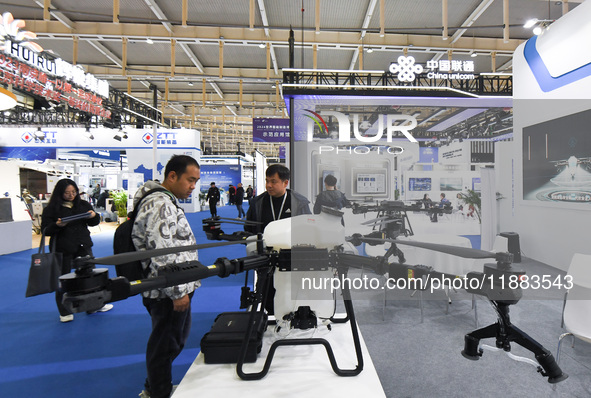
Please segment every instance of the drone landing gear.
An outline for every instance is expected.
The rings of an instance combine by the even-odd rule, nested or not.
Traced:
[[[510,342],[515,342],[535,354],[535,357],[539,364],[538,371],[543,376],[548,378],[548,383],[558,383],[568,378],[567,374],[563,373],[550,352],[532,338],[515,326],[511,324],[509,314],[509,304],[501,301],[491,301],[498,315],[498,321],[496,323],[474,331],[465,336],[465,346],[462,355],[466,358],[472,360],[478,360],[482,355],[483,351],[479,346],[480,339],[496,337],[496,347],[507,352],[511,350]]]
[[[240,351],[236,369],[238,376],[243,380],[259,380],[266,376],[268,372],[276,350],[282,346],[317,345],[323,345],[326,350],[333,371],[339,376],[357,376],[363,369],[363,360],[360,339],[355,318],[350,292],[345,283],[342,290],[347,317],[343,319],[332,319],[336,323],[343,323],[349,320],[357,359],[357,366],[352,369],[341,369],[338,365],[331,346],[327,340],[322,338],[312,338],[290,339],[277,340],[271,346],[262,370],[254,373],[244,373],[243,367],[246,357],[249,342],[254,329],[254,322],[257,303],[251,307],[250,321]],[[264,286],[259,286],[259,282],[266,284],[270,279],[273,273],[271,269],[267,274],[267,278],[259,278],[257,281],[257,289]],[[341,272],[339,272],[339,278],[341,278]],[[346,272],[344,272],[344,277],[346,277]]]

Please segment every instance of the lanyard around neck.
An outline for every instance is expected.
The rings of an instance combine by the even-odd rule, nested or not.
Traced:
[[[276,221],[277,219],[276,215],[275,214],[273,202],[273,197],[270,195],[269,194],[270,199],[270,203],[272,212],[273,220]],[[287,190],[284,194],[284,195],[281,207],[279,213],[278,217],[280,218],[281,215],[283,211],[284,205],[286,201],[287,195]]]

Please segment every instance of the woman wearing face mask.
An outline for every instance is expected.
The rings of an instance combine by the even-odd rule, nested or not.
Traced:
[[[51,195],[49,202],[42,215],[42,228],[47,236],[50,236],[50,247],[52,247],[53,241],[56,240],[56,252],[63,253],[63,258],[61,274],[66,274],[70,272],[73,266],[72,262],[75,257],[92,255],[92,242],[88,226],[97,226],[100,222],[100,215],[96,213],[88,202],[81,199],[78,187],[75,182],[69,179],[63,179],[58,181]],[[63,292],[56,290],[56,300],[61,322],[68,322],[73,320],[73,314],[64,307],[62,303]],[[62,218],[83,214],[88,213],[88,217],[66,222]],[[103,312],[109,310],[114,306],[107,304],[98,311]]]

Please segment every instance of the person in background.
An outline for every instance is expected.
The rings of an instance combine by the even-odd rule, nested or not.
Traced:
[[[175,155],[170,159],[165,168],[164,180],[161,185],[153,181],[147,181],[134,197],[135,206],[150,189],[164,187],[166,191],[151,193],[139,206],[132,231],[132,240],[136,250],[140,251],[196,244],[195,238],[183,210],[177,205],[177,199],[186,199],[190,196],[200,178],[200,167],[196,160],[187,155]],[[151,317],[152,329],[147,345],[146,355],[147,375],[144,388],[139,397],[158,398],[169,398],[173,391],[172,378],[172,363],[181,352],[189,335],[191,324],[191,300],[195,289],[200,286],[200,282],[196,281],[169,287],[155,289],[142,293],[144,305]],[[141,262],[148,279],[157,277],[159,268],[172,264],[198,260],[197,251],[184,251],[179,253],[153,257]]]
[[[432,200],[430,199],[428,194],[424,194],[422,201],[423,205],[424,205],[425,209],[428,209],[432,207]]]
[[[220,193],[219,189],[215,186],[215,182],[211,182],[206,198],[209,202],[211,217],[216,217],[217,215],[217,203],[220,199]]]
[[[242,183],[238,183],[238,185],[236,189],[235,199],[235,203],[238,211],[238,218],[242,219],[242,218],[246,216],[246,215],[243,209],[244,191],[244,189]]]
[[[253,196],[253,189],[251,185],[248,185],[247,189],[246,190],[246,196],[247,200],[250,200]]]
[[[442,211],[445,207],[450,205],[451,204],[449,200],[448,198],[447,200],[445,193],[441,193],[440,196],[440,201],[438,205],[434,208],[432,213],[431,214],[431,221],[434,222],[438,222],[437,215],[438,217],[438,213]]]
[[[61,275],[69,273],[73,266],[73,260],[77,257],[92,256],[92,248],[93,244],[88,226],[97,226],[100,222],[100,215],[96,213],[89,202],[81,199],[77,184],[71,179],[62,179],[57,182],[46,207],[43,211],[41,228],[50,239],[50,248],[55,240],[56,246],[56,252],[62,253],[63,257]],[[62,305],[63,291],[57,290],[55,296],[61,322],[69,322],[74,320],[74,315]],[[62,218],[76,215],[87,212],[89,217],[68,222],[63,222]],[[98,311],[104,312],[113,308],[113,304],[107,304]]]
[[[314,206],[313,210],[314,214],[320,214],[323,206],[335,208],[339,210],[344,207],[350,206],[350,202],[345,196],[344,194],[336,189],[337,182],[337,178],[330,174],[325,177],[324,182],[325,190],[320,193],[317,197]],[[341,221],[344,226],[344,222],[342,219]]]
[[[244,226],[244,230],[253,233],[262,233],[268,224],[274,221],[291,217],[303,214],[311,214],[309,206],[309,200],[302,195],[287,188],[290,177],[290,171],[286,166],[279,164],[273,164],[268,167],[266,171],[266,192],[262,193],[252,200],[246,215],[246,221],[257,221],[259,224],[247,225]],[[267,290],[267,299],[264,305],[270,315],[274,313],[274,307],[273,302],[275,293],[275,289],[271,280]]]
[[[92,194],[93,195],[91,195],[94,201],[94,204],[97,205],[97,202],[101,193],[101,187],[99,183],[97,183],[93,189]]]
[[[231,184],[229,186],[228,193],[229,197],[228,197],[230,206],[235,204],[236,191],[236,188]]]

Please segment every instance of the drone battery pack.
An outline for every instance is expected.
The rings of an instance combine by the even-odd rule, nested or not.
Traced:
[[[204,362],[208,364],[216,364],[237,363],[239,358],[240,350],[243,342],[246,337],[247,327],[251,316],[251,312],[225,312],[217,316],[210,331],[204,335],[201,341],[201,350],[204,356]],[[257,356],[261,352],[263,335],[267,326],[267,315],[263,312],[257,312],[254,319],[252,332],[250,337],[244,362],[249,363],[256,362]]]

